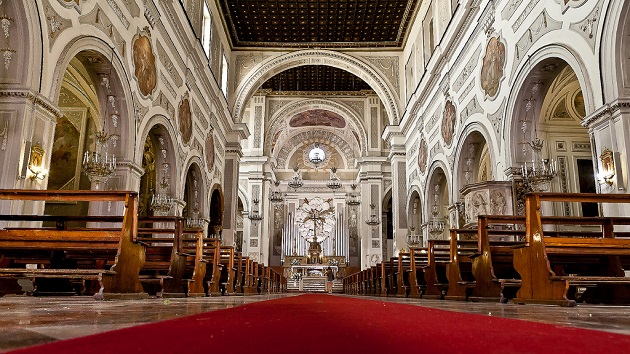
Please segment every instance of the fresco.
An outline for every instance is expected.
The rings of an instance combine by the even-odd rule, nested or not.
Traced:
[[[192,135],[192,121],[190,104],[188,98],[183,98],[179,106],[178,114],[179,122],[179,129],[184,143],[187,144],[189,143]]]
[[[488,43],[482,63],[482,67],[480,76],[481,82],[481,87],[488,97],[495,97],[498,92],[501,80],[504,75],[505,51],[505,45],[496,37],[492,37]]]
[[[291,127],[323,126],[326,126],[336,128],[344,128],[346,125],[344,118],[337,114],[326,110],[314,109],[297,114],[290,120],[289,125]]]
[[[419,165],[421,174],[422,173],[424,173],[426,169],[428,154],[428,145],[424,137],[422,135],[419,149],[418,160]]]
[[[442,137],[446,146],[450,146],[453,140],[456,122],[456,110],[454,104],[449,99],[446,103],[443,117],[442,122],[441,129]]]
[[[134,74],[138,82],[139,88],[141,92],[145,97],[151,94],[155,88],[157,83],[157,74],[155,60],[150,40],[147,36],[141,35],[133,42],[133,59],[135,70]]]
[[[65,115],[57,119],[51,156],[50,172],[48,182],[48,189],[62,189],[75,178],[77,170],[77,163],[79,154],[81,135],[80,128],[76,127]],[[66,186],[72,189],[76,189],[75,182],[70,186]]]

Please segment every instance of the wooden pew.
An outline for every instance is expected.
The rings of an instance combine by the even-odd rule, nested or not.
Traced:
[[[396,260],[396,271],[395,275],[396,283],[396,297],[407,297],[408,295],[407,290],[410,289],[409,277],[411,264],[410,254],[406,252],[400,252]]]
[[[184,238],[182,249],[187,258],[184,283],[187,290],[187,296],[194,297],[215,296],[220,295],[218,282],[220,275],[219,258],[220,240],[213,238],[204,238],[202,230],[185,230],[183,234],[189,236]]]
[[[450,240],[429,240],[427,243],[426,262],[426,266],[422,267],[425,286],[426,286],[422,294],[422,298],[431,299],[442,299],[446,293],[448,288],[447,270],[446,269],[450,259]]]
[[[143,290],[139,277],[145,258],[145,247],[137,242],[137,193],[120,191],[64,191],[42,190],[0,190],[0,200],[17,200],[33,202],[85,202],[124,203],[124,211],[120,227],[110,228],[86,227],[74,228],[68,226],[68,222],[97,223],[111,221],[108,216],[90,216],[86,217],[27,215],[0,215],[0,220],[12,223],[27,222],[26,226],[22,223],[17,227],[6,227],[0,230],[0,253],[3,260],[0,270],[0,293],[13,292],[16,288],[6,284],[14,283],[19,278],[31,279],[35,285],[38,279],[62,279],[94,282],[98,285],[94,295],[96,299],[131,298],[142,298],[148,296]],[[55,221],[56,225],[52,227],[41,226],[43,222]],[[75,256],[82,255],[80,261],[68,258],[68,252]],[[36,269],[27,269],[25,264],[40,264]],[[84,262],[91,253],[94,261]],[[51,251],[59,257],[51,260]],[[79,268],[87,263],[89,267]],[[39,290],[35,287],[34,294]]]
[[[409,285],[409,297],[416,298],[420,298],[426,288],[426,284],[424,274],[424,267],[426,267],[428,258],[427,253],[427,249],[425,248],[412,247],[409,251],[409,273],[408,277]]]
[[[466,301],[475,285],[475,280],[472,271],[472,260],[471,255],[477,253],[477,248],[478,244],[477,240],[469,240],[472,238],[476,238],[478,233],[477,229],[450,229],[450,238],[449,261],[447,265],[448,290],[445,299],[450,300]]]
[[[597,224],[602,229],[596,237],[590,237],[583,232],[566,233],[565,235],[553,235],[544,228],[540,210],[542,202],[567,202],[630,203],[630,195],[612,194],[580,194],[534,193],[526,195],[526,244],[514,250],[514,265],[522,279],[522,285],[514,299],[514,303],[538,303],[571,306],[575,305],[575,299],[570,298],[570,289],[581,286],[590,291],[589,300],[614,303],[628,303],[630,299],[630,277],[625,276],[622,265],[622,258],[630,256],[630,243],[627,232],[618,232],[613,229],[615,225],[630,225],[629,218],[574,218],[569,224],[580,226]],[[565,226],[570,222],[564,221]]]

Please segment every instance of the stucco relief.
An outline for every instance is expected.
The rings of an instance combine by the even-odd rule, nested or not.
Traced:
[[[442,137],[446,146],[450,146],[453,140],[455,130],[456,120],[456,110],[454,105],[451,100],[448,100],[445,105],[445,108],[442,120],[441,131]]]
[[[189,100],[187,96],[185,96],[180,103],[178,111],[179,129],[182,136],[182,139],[185,144],[189,144],[192,134],[192,123],[191,110]]]
[[[144,96],[149,96],[155,88],[157,84],[157,79],[156,60],[151,43],[150,38],[145,35],[139,35],[133,43],[133,50],[134,74],[137,80],[140,91]]]
[[[486,95],[491,98],[495,98],[499,90],[500,83],[504,76],[504,69],[506,53],[504,44],[499,37],[491,37],[487,45],[486,50],[482,63],[481,73],[480,74],[481,86]]]
[[[208,170],[209,171],[211,172],[214,166],[215,160],[215,153],[214,140],[212,134],[209,134],[208,138],[206,139],[205,146],[206,161]]]
[[[420,169],[420,171],[423,175],[426,169],[428,154],[428,145],[424,136],[421,137],[421,138],[418,156],[418,162]]]
[[[326,126],[336,128],[344,128],[346,125],[345,119],[336,113],[330,111],[319,109],[314,109],[296,114],[289,122],[289,126],[294,128],[298,127],[317,126]]]

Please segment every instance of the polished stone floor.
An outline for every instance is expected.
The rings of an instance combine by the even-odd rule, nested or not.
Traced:
[[[277,295],[175,299],[160,299],[113,301],[96,301],[89,297],[57,297],[53,298],[19,297],[0,297],[0,352],[23,347],[98,333],[116,329],[242,305],[295,294]],[[573,308],[564,308],[552,306],[503,304],[495,303],[474,303],[433,300],[361,297],[361,298],[423,306],[447,310],[526,320],[612,332],[630,335],[630,306],[609,306],[579,305]]]

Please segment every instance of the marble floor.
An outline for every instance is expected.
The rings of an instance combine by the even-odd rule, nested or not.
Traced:
[[[297,294],[283,294],[242,297],[226,297],[113,301],[96,301],[89,297],[39,297],[0,297],[0,352],[38,344],[77,337],[210,311],[229,308],[242,305]],[[537,305],[523,305],[492,303],[476,303],[434,300],[360,297],[364,299],[370,299],[437,308],[447,310],[534,321],[612,332],[630,335],[630,306],[579,305],[573,308]]]

